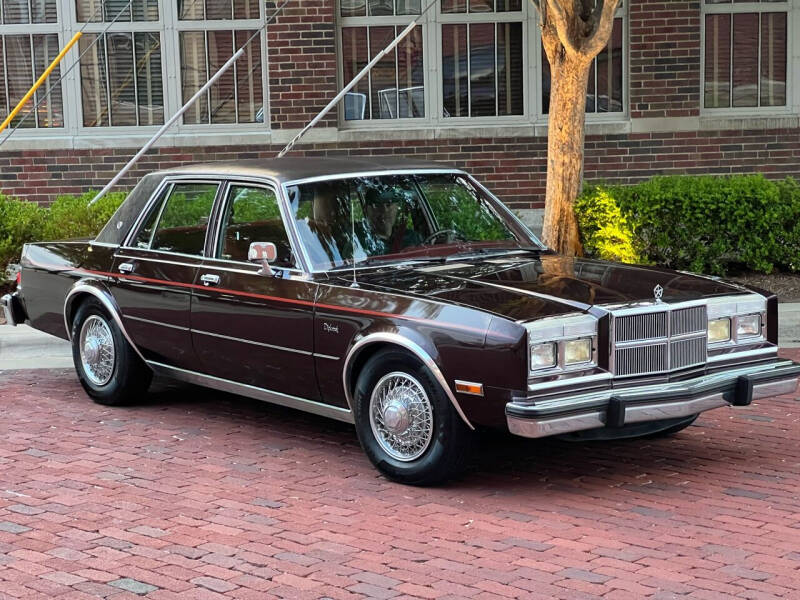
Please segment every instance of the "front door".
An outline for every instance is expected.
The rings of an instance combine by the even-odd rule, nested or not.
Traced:
[[[134,342],[148,360],[198,371],[197,359],[192,347],[190,329],[190,310],[192,289],[198,276],[198,268],[203,259],[208,223],[220,183],[215,181],[190,181],[176,180],[166,184],[131,238],[116,254],[113,267],[116,278],[112,286],[126,329]]]
[[[204,285],[195,288],[192,306],[192,340],[205,372],[216,377],[312,400],[319,398],[314,369],[313,344],[313,306],[317,287],[300,271],[281,216],[276,189],[265,185],[231,182],[227,187],[219,218],[220,224],[208,257],[203,263],[198,275]],[[273,242],[278,250],[272,274],[262,274],[260,265],[248,262],[249,245],[253,242]]]

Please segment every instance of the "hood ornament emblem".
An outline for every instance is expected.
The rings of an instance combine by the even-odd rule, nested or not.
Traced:
[[[653,291],[654,297],[657,303],[663,302],[662,301],[663,291],[664,293],[663,287],[659,284],[658,284],[654,287]]]

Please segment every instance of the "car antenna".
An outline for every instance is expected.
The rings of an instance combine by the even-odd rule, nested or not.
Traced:
[[[353,196],[352,192],[348,189],[350,200],[351,232],[352,264],[352,280],[351,287],[356,288],[360,287],[357,281],[357,276],[355,254],[355,243],[356,239],[355,234],[355,220]]]

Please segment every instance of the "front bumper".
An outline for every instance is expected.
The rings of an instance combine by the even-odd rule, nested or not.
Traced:
[[[0,300],[0,304],[4,313],[5,320],[9,325],[14,326],[24,323],[27,318],[25,312],[18,294],[18,292],[11,294],[4,294]]]
[[[509,402],[506,406],[507,425],[511,433],[525,437],[538,438],[597,428],[619,428],[626,425],[686,417],[708,410],[728,405],[747,406],[754,400],[795,392],[800,378],[800,365],[789,360],[777,360],[769,363],[737,368],[684,381],[590,392],[537,402],[530,400]]]

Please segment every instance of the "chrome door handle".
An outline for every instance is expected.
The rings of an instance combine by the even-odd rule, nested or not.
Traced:
[[[202,283],[206,286],[219,284],[220,280],[219,275],[213,274],[203,274],[200,279]]]
[[[118,270],[122,273],[131,273],[134,269],[134,264],[129,262],[124,262],[126,263],[122,263],[118,266]]]

